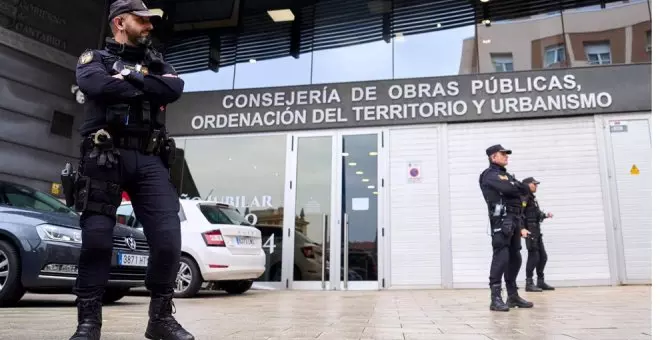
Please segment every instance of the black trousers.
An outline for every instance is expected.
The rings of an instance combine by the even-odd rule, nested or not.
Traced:
[[[181,249],[181,236],[180,221],[178,216],[179,202],[175,187],[170,181],[169,172],[159,156],[143,154],[135,150],[119,149],[121,156],[118,164],[111,169],[97,165],[96,160],[88,158],[89,152],[84,152],[81,164],[82,175],[105,181],[111,181],[118,184],[130,195],[136,216],[141,223],[150,248],[150,254],[145,285],[154,294],[167,294],[172,293],[179,265]],[[88,298],[102,295],[109,277],[113,243],[113,229],[116,223],[116,217],[93,212],[85,211],[81,215],[82,243],[77,279],[75,283],[74,292],[79,298]],[[108,194],[97,190],[90,190],[90,199],[104,203],[111,203],[112,199]]]
[[[506,288],[508,296],[517,294],[517,288],[516,280],[522,264],[522,257],[520,251],[522,249],[520,232],[521,222],[519,216],[508,216],[507,218],[513,219],[513,234],[507,235],[501,230],[502,222],[498,219],[491,219],[492,239],[492,246],[493,252],[490,271],[489,282],[489,286],[497,285],[501,285],[503,275],[505,279]]]
[[[544,269],[546,265],[547,261],[547,255],[542,236],[540,233],[538,237],[530,238],[526,238],[526,247],[528,251],[528,257],[526,267],[526,278],[529,279],[533,278],[534,269],[536,268],[537,278],[543,280],[544,278]]]

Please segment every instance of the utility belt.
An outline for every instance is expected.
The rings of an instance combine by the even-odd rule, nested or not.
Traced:
[[[491,235],[494,235],[496,233],[501,232],[507,236],[511,236],[513,234],[515,227],[515,223],[514,219],[518,218],[522,212],[522,208],[515,206],[509,206],[502,202],[494,205],[489,211],[491,219]]]
[[[69,207],[74,207],[76,211],[81,212],[89,211],[109,216],[115,218],[117,208],[121,202],[122,187],[119,184],[92,178],[81,174],[79,168],[77,172],[73,167],[71,163],[67,163],[61,173],[61,179],[65,200],[65,204]],[[108,199],[105,201],[99,201],[92,199],[92,191],[96,191],[100,192]]]
[[[92,149],[99,144],[99,139],[105,139],[110,146],[117,149],[135,150],[147,155],[158,155],[162,157],[164,162],[168,168],[173,165],[175,158],[176,144],[173,138],[170,137],[166,131],[158,129],[144,130],[139,133],[125,133],[119,134],[115,133],[114,134],[102,129],[85,137],[82,142],[82,152],[84,153]]]
[[[514,206],[510,206],[503,203],[499,203],[494,205],[493,205],[491,209],[489,211],[490,216],[493,217],[504,217],[510,215],[519,215],[523,212],[521,207]]]
[[[120,155],[118,149],[136,150],[142,153],[150,155],[159,155],[166,167],[170,169],[175,162],[176,146],[174,139],[169,137],[165,131],[153,130],[147,135],[141,136],[122,135],[114,136],[102,129],[83,138],[81,146],[81,158],[86,162],[96,162],[96,166],[111,169],[119,167]],[[67,206],[74,207],[79,212],[90,211],[114,217],[118,206],[121,202],[121,188],[119,184],[90,177],[81,172],[82,169],[82,160],[76,172],[71,163],[66,163],[61,173],[62,185]],[[106,199],[101,202],[92,200],[90,196],[91,191],[101,192]]]

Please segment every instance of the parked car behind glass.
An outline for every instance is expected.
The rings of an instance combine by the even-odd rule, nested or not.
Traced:
[[[182,245],[182,255],[174,293],[176,298],[186,298],[195,296],[204,283],[213,283],[215,287],[222,289],[231,294],[243,294],[251,288],[254,280],[260,277],[265,270],[265,259],[260,231],[246,222],[242,214],[234,207],[216,202],[181,199],[179,217],[181,221]],[[130,202],[123,202],[117,212],[119,221],[142,231],[142,224],[137,220]]]
[[[81,244],[81,233],[78,214],[54,197],[26,186],[0,180],[0,306],[10,306],[19,301],[26,292],[39,293],[71,293],[76,277]],[[144,285],[148,255],[148,246],[143,232],[119,224],[114,228],[112,265],[108,285],[103,299],[104,303],[112,303],[124,297],[132,287],[139,287]]]

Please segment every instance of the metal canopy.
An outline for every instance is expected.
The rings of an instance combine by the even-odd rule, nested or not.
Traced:
[[[164,20],[156,25],[155,35],[165,53],[165,57],[181,74],[211,69],[215,71],[220,67],[246,62],[251,59],[262,60],[291,56],[296,58],[303,53],[383,40],[389,43],[397,34],[410,35],[473,25],[489,18],[492,22],[525,17],[565,9],[596,5],[604,6],[613,0],[486,0],[427,0],[153,0],[148,2],[148,6],[162,8],[166,14]],[[290,9],[295,16],[294,21],[274,22],[266,11],[274,9]]]

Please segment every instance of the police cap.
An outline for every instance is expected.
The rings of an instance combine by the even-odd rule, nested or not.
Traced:
[[[497,144],[486,149],[486,152],[487,156],[490,156],[498,152],[504,152],[507,154],[511,154],[512,152],[511,150],[507,149],[506,149],[502,146],[503,145]]]
[[[139,0],[116,0],[110,5],[108,21],[110,21],[119,15],[126,13],[130,13],[138,16],[145,17],[162,17],[164,12],[160,9],[149,9],[143,1]]]
[[[532,177],[528,177],[528,178],[523,179],[522,183],[525,184],[533,183],[536,184],[540,184],[540,182],[536,180]]]

